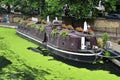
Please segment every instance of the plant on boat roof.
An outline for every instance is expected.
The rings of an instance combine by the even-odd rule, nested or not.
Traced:
[[[62,28],[66,29],[68,27],[64,24],[62,24]]]
[[[40,26],[37,25],[36,29],[37,27],[38,31],[44,32],[42,31],[45,31],[46,27],[45,25]]]
[[[24,22],[23,18],[22,20],[21,18],[19,21],[19,25],[20,23],[22,25]]]
[[[36,24],[32,22],[28,23],[27,26],[29,26],[33,28],[36,27]]]
[[[48,22],[45,20],[40,21],[44,24],[46,24]]]
[[[91,29],[89,29],[88,32],[89,34],[94,35],[94,31]]]
[[[103,47],[105,47],[107,41],[110,40],[110,35],[109,37],[108,33],[104,33],[102,38],[103,40]]]
[[[36,25],[36,29],[39,31],[41,26],[40,25]]]
[[[37,23],[40,23],[41,25],[42,21],[41,18],[40,20],[39,18]]]
[[[81,27],[76,27],[76,31],[81,32],[83,31],[83,28]]]
[[[75,30],[74,29],[72,25],[67,25],[67,29],[71,30]]]
[[[53,36],[56,36],[57,32],[58,34],[58,29],[53,29],[51,33]]]
[[[103,39],[102,38],[98,38],[97,41],[98,47],[103,48]]]
[[[38,22],[36,23],[42,23],[42,20],[40,15],[38,15]]]
[[[61,36],[66,39],[66,38],[68,35],[68,31],[64,30],[60,33],[60,37]]]

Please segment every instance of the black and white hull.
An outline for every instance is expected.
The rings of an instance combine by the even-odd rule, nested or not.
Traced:
[[[45,48],[56,55],[60,56],[64,58],[76,61],[84,62],[89,63],[97,62],[97,61],[101,60],[102,56],[98,56],[103,54],[102,50],[100,50],[96,52],[93,51],[95,50],[82,50],[77,52],[73,51],[74,52],[70,51],[61,49],[50,45],[46,43],[45,45],[44,42],[40,41],[38,38],[34,37],[31,36],[26,33],[21,32],[18,28],[17,33],[18,35],[19,33],[19,35],[24,37],[30,40],[31,40],[36,43]]]

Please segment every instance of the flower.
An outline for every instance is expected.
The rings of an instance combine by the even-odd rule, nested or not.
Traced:
[[[81,27],[76,27],[76,31],[81,32],[83,31],[83,28]]]
[[[62,24],[62,28],[66,28],[65,29],[68,27],[64,24]]]
[[[89,29],[88,32],[89,34],[93,35],[94,33],[95,32],[91,29]]]
[[[74,29],[72,25],[67,25],[67,29],[71,30],[75,30]]]

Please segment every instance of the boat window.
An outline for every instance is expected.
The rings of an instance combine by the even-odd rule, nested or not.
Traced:
[[[65,46],[65,42],[63,40],[62,45],[63,46]]]

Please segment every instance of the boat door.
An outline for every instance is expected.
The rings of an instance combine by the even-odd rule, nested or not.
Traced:
[[[90,40],[90,45],[92,49],[94,47],[92,46],[97,46],[97,41],[95,37],[91,37]]]

